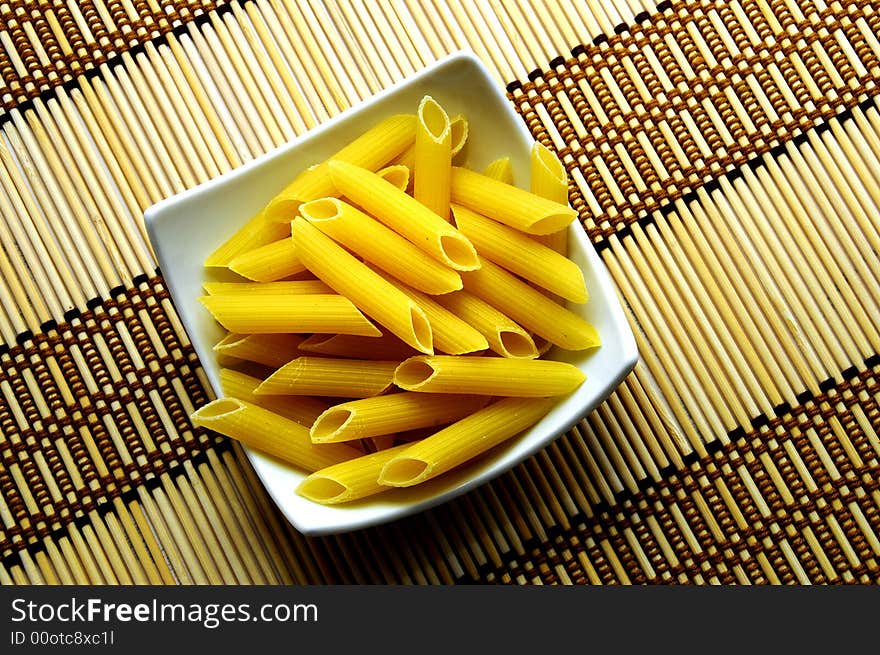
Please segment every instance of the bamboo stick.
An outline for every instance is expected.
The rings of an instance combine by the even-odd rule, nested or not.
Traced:
[[[284,62],[268,31],[265,20],[257,4],[249,3],[245,7],[252,26],[243,31],[251,49],[260,51],[261,64],[266,71],[275,99],[288,120],[294,135],[298,135],[314,127],[315,123],[290,71]],[[271,60],[271,66],[262,58],[266,56]],[[292,102],[287,102],[288,97]]]

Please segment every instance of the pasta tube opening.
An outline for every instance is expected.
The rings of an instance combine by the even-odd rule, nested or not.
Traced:
[[[565,228],[567,224],[571,222],[570,216],[566,211],[549,215],[531,224],[529,232],[536,235],[547,235],[558,231]]]
[[[425,96],[420,103],[417,116],[426,129],[428,134],[435,142],[442,142],[450,131],[450,121],[446,113],[438,103],[431,96]]]
[[[377,171],[377,175],[395,186],[404,192],[408,188],[410,180],[410,169],[404,165],[392,165]]]
[[[220,398],[204,406],[193,413],[191,417],[193,421],[202,424],[229,416],[244,409],[244,404],[240,401],[233,398]]]
[[[419,347],[417,348],[422,352],[433,352],[433,341],[432,328],[425,312],[414,303],[410,308],[410,316],[413,334]]]
[[[315,474],[313,474],[304,480],[297,489],[297,493],[307,499],[312,501],[326,504],[330,504],[344,500],[350,492],[349,488],[345,485],[335,480]]]
[[[421,359],[415,357],[401,363],[396,369],[394,377],[394,383],[404,388],[411,390],[416,390],[427,382],[436,375],[436,370],[427,362]]]
[[[304,203],[299,208],[300,214],[304,217],[314,221],[332,220],[339,217],[342,211],[342,203],[337,199],[327,197]]]
[[[384,485],[395,486],[408,486],[416,484],[429,475],[430,471],[430,467],[428,462],[422,460],[409,457],[398,457],[388,462],[383,468],[379,477],[379,483]]]
[[[564,166],[556,155],[540,142],[536,142],[533,147],[532,155],[537,165],[544,169],[546,174],[562,185],[567,185],[567,172]]]
[[[529,334],[505,330],[499,330],[498,335],[498,339],[503,351],[503,356],[515,358],[524,358],[528,359],[536,357],[538,353],[535,343],[528,335]]]
[[[467,120],[461,115],[457,115],[450,119],[451,145],[451,154],[453,158],[463,149],[468,137],[469,131],[469,125]]]
[[[451,234],[440,236],[440,248],[447,260],[460,270],[474,270],[479,268],[480,264],[476,251],[471,243],[467,238],[460,234]]]
[[[312,442],[330,441],[340,430],[345,428],[356,414],[355,410],[344,408],[330,408],[319,416],[315,421],[310,430]]]

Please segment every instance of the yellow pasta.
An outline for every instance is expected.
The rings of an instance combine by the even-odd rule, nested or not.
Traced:
[[[528,332],[502,313],[481,299],[465,291],[460,291],[435,298],[437,302],[480,332],[486,339],[491,350],[504,357],[531,359],[538,356],[536,345]]]
[[[414,115],[396,115],[384,120],[329,158],[348,162],[372,171],[379,169],[396,157],[414,142],[416,119]],[[304,171],[289,185],[268,203],[264,211],[266,221],[290,222],[295,216],[300,203],[323,197],[336,195],[336,190],[330,178],[327,163],[323,162]]]
[[[414,175],[414,188],[413,195],[416,200],[445,220],[449,221],[449,206],[452,152],[450,120],[441,106],[430,96],[425,96],[418,107],[415,148]]]
[[[371,496],[381,492],[388,491],[389,487],[378,483],[379,475],[386,463],[404,451],[410,444],[405,444],[374,453],[360,456],[354,459],[336,464],[312,473],[301,482],[295,492],[313,502],[329,505],[347,502]]]
[[[303,395],[351,398],[364,398],[378,395],[388,390],[392,386],[394,371],[399,362],[387,361],[372,361],[302,356],[282,366],[258,386],[254,393],[259,396],[264,394],[277,395]]]
[[[565,362],[533,359],[529,360],[488,357],[417,356],[401,362],[394,374],[394,384],[405,390],[432,393],[449,393],[520,397],[544,397],[561,395],[571,392],[584,381],[585,376],[579,368]]]
[[[432,96],[424,95],[414,113],[387,118],[324,161],[305,170],[205,261],[206,266],[225,266],[249,281],[205,283],[202,303],[229,333],[213,350],[239,369],[220,368],[220,383],[225,397],[193,413],[193,420],[311,472],[295,490],[301,497],[326,505],[345,503],[432,479],[508,440],[540,420],[563,395],[573,392],[586,378],[579,368],[563,362],[539,359],[551,346],[581,351],[601,344],[595,328],[564,306],[566,301],[584,304],[588,296],[581,269],[566,257],[568,228],[577,213],[567,205],[567,171],[553,151],[536,142],[530,154],[530,192],[514,186],[513,166],[507,156],[489,163],[483,174],[452,165],[467,143],[469,126],[464,116],[450,117]]]
[[[537,335],[532,335],[532,338],[535,344],[539,356],[545,355],[553,346],[552,342]]]
[[[465,289],[489,303],[528,330],[567,350],[583,350],[598,347],[601,343],[600,338],[594,327],[583,319],[555,302],[490,261],[481,259],[482,269],[462,274]]]
[[[389,182],[399,189],[405,191],[409,185],[411,176],[410,172],[411,168],[401,165],[393,165],[384,168],[376,172],[376,175]]]
[[[522,432],[544,417],[554,404],[556,400],[545,398],[507,398],[492,404],[422,440],[409,445],[386,463],[381,472],[378,480],[379,484],[398,487],[408,487],[436,477],[466,462]]]
[[[307,270],[300,260],[293,240],[289,236],[284,238],[238,255],[229,262],[228,267],[234,272],[250,280],[261,282],[272,282]]]
[[[451,155],[454,158],[460,154],[467,142],[469,131],[469,125],[467,120],[464,116],[459,114],[450,118],[451,144]]]
[[[488,177],[499,181],[509,185],[513,185],[514,181],[513,171],[509,156],[492,161],[484,170],[484,175]]]
[[[462,288],[461,278],[457,272],[443,265],[384,225],[344,202],[333,198],[325,198],[300,205],[300,214],[322,232],[347,249],[417,289],[430,294],[442,294]]]
[[[229,331],[239,334],[292,333],[321,333],[348,334],[379,337],[382,333],[344,296],[329,294],[315,294],[296,296],[266,295],[246,296],[242,295],[214,296],[201,296],[200,300],[220,324]]]
[[[300,257],[310,271],[336,291],[349,299],[361,310],[418,351],[426,353],[433,353],[431,325],[424,311],[407,296],[304,219],[296,218],[292,225],[292,231]]]
[[[309,428],[320,415],[329,408],[329,403],[320,399],[303,395],[293,396],[255,395],[254,390],[258,387],[262,380],[233,369],[222,368],[219,374],[222,392],[225,396],[239,399],[259,406]]]
[[[230,334],[214,346],[214,351],[220,354],[239,358],[248,361],[259,363],[276,369],[300,355],[299,346],[303,339],[300,335],[289,334]]]
[[[203,287],[207,295],[299,295],[334,294],[333,290],[319,279],[307,280],[281,281],[264,283],[254,282],[204,282]]]
[[[396,360],[400,361],[416,354],[415,350],[391,334],[383,334],[380,338],[345,335],[313,334],[299,344],[299,351],[337,357],[355,358],[377,360]]]
[[[438,303],[434,298],[408,287],[401,282],[385,275],[379,271],[375,271],[388,282],[393,285],[415,302],[425,313],[432,327],[433,344],[435,349],[445,353],[457,355],[480,351],[488,348],[488,343],[485,337],[477,330]]]
[[[548,234],[562,229],[569,225],[576,217],[576,212],[565,205],[551,201],[526,191],[472,171],[459,167],[453,167],[451,199],[453,203],[459,204],[511,227],[530,234]]]
[[[457,270],[472,270],[479,265],[476,252],[466,237],[435,213],[393,185],[365,169],[344,162],[332,161],[329,166],[334,183],[342,194],[390,228],[442,263]]]
[[[534,239],[514,229],[480,215],[466,208],[455,205],[453,209],[456,225],[472,242],[480,255],[510,271],[574,303],[584,303],[589,299],[582,271],[575,263]]]
[[[204,263],[205,267],[226,267],[235,256],[283,238],[290,233],[286,225],[272,222],[266,220],[261,210],[239,229],[235,233],[208,256]]]
[[[561,204],[568,204],[568,174],[563,164],[555,154],[539,142],[535,142],[531,151],[530,164],[531,182],[530,191],[535,194]],[[563,255],[567,255],[568,249],[568,229],[563,229],[547,235],[537,237],[537,239],[553,250]]]
[[[466,144],[469,133],[469,125],[467,119],[463,116],[459,114],[450,119],[451,149],[451,155],[453,159],[461,152]],[[404,166],[411,170],[415,167],[415,144],[414,144],[395,160],[397,164]],[[411,188],[413,181],[411,177],[408,189]]]
[[[383,435],[372,437],[368,440],[366,442],[372,443],[376,451],[387,450],[395,445],[397,437],[395,434],[389,434],[387,435]]]
[[[535,142],[531,151],[530,158],[531,192],[537,195],[563,205],[568,205],[568,175],[564,166],[556,155],[540,142]]]
[[[301,425],[260,407],[235,398],[223,398],[211,402],[192,414],[191,419],[194,425],[201,426],[237,440],[252,448],[283,460],[307,471],[315,471],[362,455],[359,451],[345,444],[316,445],[310,442],[308,429]]]
[[[462,418],[486,404],[486,399],[476,396],[449,394],[430,394],[410,392],[402,392],[351,401],[330,407],[316,419],[309,432],[314,443],[339,442],[446,424]]]

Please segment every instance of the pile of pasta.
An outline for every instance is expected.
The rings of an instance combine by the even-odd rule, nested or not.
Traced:
[[[529,428],[585,380],[581,370],[567,363],[539,358],[553,346],[573,350],[595,349],[601,343],[594,327],[565,307],[565,302],[584,303],[589,299],[581,270],[567,258],[567,228],[577,215],[567,204],[567,177],[564,167],[548,149],[536,143],[532,152],[530,192],[514,186],[510,160],[501,158],[480,173],[455,164],[469,136],[465,117],[451,117],[431,96],[424,96],[414,115],[396,115],[385,119],[324,162],[307,169],[206,260],[206,266],[227,268],[242,278],[240,282],[207,282],[202,303],[229,334],[214,348],[225,365],[221,370],[223,396],[193,413],[194,423],[220,432],[309,473],[296,492],[323,505],[351,501],[390,489],[423,483],[461,465]]]

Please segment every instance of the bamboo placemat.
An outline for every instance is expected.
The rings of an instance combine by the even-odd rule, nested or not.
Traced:
[[[876,101],[880,56],[878,3],[702,0],[672,2],[541,0],[379,1],[19,0],[0,3],[0,303],[0,582],[6,583],[819,583],[878,582],[880,553],[880,118]],[[150,204],[238,166],[453,50],[469,47],[490,66],[535,137],[558,152],[571,173],[570,198],[618,286],[636,333],[643,360],[610,399],[549,448],[497,480],[453,502],[394,524],[328,538],[303,538],[278,515],[236,444],[192,427],[186,416],[211,393],[147,246],[141,213]]]

